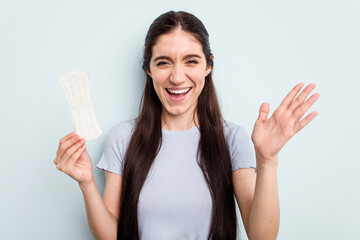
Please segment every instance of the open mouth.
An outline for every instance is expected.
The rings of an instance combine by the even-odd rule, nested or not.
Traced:
[[[187,88],[181,89],[170,89],[166,88],[167,93],[172,97],[175,98],[181,98],[185,96],[191,89],[191,87]]]

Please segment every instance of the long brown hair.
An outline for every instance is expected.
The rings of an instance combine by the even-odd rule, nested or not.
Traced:
[[[231,163],[229,150],[224,135],[223,122],[212,79],[212,72],[206,77],[204,87],[198,99],[197,111],[199,123],[200,137],[198,149],[198,164],[202,170],[210,191],[212,199],[212,219],[208,239],[217,240],[236,240],[237,223],[233,191]],[[157,155],[162,143],[161,116],[162,105],[153,87],[152,79],[146,73],[146,82],[142,98],[141,110],[124,158],[123,182],[121,199],[120,216],[117,237],[122,240],[139,240],[137,215],[139,195],[154,160]],[[192,34],[202,45],[208,66],[213,66],[212,54],[210,48],[208,33],[201,21],[193,15],[182,11],[177,12],[171,11],[160,15],[151,25],[146,36],[142,68],[146,72],[149,68],[150,61],[152,54],[152,47],[160,35],[170,32],[179,27],[184,31]]]

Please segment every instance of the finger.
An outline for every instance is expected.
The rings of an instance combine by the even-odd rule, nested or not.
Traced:
[[[71,156],[73,156],[78,150],[82,148],[85,144],[82,144],[81,146],[77,148],[75,152],[70,156],[64,155],[63,159],[62,157],[61,159],[56,165],[57,169],[61,171],[66,171],[67,167],[65,166],[69,166],[69,162],[71,158]]]
[[[314,119],[318,114],[318,112],[312,112],[299,122],[295,125],[295,129],[294,129],[296,133],[298,132]]]
[[[287,109],[288,107],[293,101],[296,96],[301,89],[303,87],[304,83],[300,83],[298,84],[289,92],[280,105],[281,106],[285,106]]]
[[[57,164],[60,160],[60,159],[57,155],[53,161],[53,162],[56,166]]]
[[[63,143],[65,142],[76,135],[76,134],[75,130],[74,132],[72,132],[60,139],[59,146]]]
[[[70,133],[64,137],[60,139],[58,149],[56,153],[56,156],[53,162],[55,163],[53,164],[57,164],[60,160],[63,154],[64,150],[66,150],[65,148],[61,149],[61,146],[62,144],[75,136],[76,136],[76,132],[75,131]]]
[[[63,169],[67,169],[73,166],[74,166],[74,165],[86,148],[86,144],[84,144],[79,148],[78,148],[76,152],[75,151],[73,155],[71,155],[71,156],[67,162],[63,165]]]
[[[289,110],[293,111],[298,108],[301,104],[303,104],[305,100],[310,93],[316,86],[313,82],[312,84],[309,84],[298,96],[290,105],[289,108]]]
[[[258,120],[262,120],[260,121],[266,120],[269,112],[270,111],[270,107],[269,103],[265,102],[266,103],[262,103],[262,105],[260,107],[259,113]]]
[[[73,136],[65,141],[66,140],[60,141],[60,143],[57,154],[60,158],[62,158],[67,149],[68,149],[81,139],[81,137],[75,133],[74,136]]]
[[[74,144],[69,148],[65,151],[64,155],[63,155],[58,163],[58,164],[62,165],[66,163],[75,152],[85,143],[85,139],[81,138],[79,141]]]
[[[306,100],[301,106],[297,108],[293,114],[293,115],[295,122],[298,122],[301,118],[308,110],[317,100],[320,96],[320,94],[318,93],[314,93],[311,97]]]

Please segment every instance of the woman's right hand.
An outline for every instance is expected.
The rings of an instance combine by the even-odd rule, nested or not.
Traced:
[[[92,165],[90,157],[86,150],[85,139],[81,138],[76,132],[72,132],[61,139],[59,145],[54,163],[56,165],[57,169],[65,173],[71,177],[75,180],[80,184],[85,184],[89,183],[94,180]]]

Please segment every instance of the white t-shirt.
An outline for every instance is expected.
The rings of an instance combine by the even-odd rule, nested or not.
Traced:
[[[162,128],[162,144],[159,152],[153,163],[143,187],[140,193],[138,207],[138,222],[140,239],[147,240],[207,239],[211,223],[212,201],[209,189],[196,157],[200,135],[200,130],[196,127],[185,131],[170,131]],[[123,159],[135,125],[135,120],[130,120],[119,124],[112,128],[107,138],[103,154],[97,166],[98,168],[122,175],[123,165]],[[225,138],[228,144],[231,156],[232,170],[234,171],[240,168],[256,168],[254,149],[251,140],[242,127],[227,121],[224,125]]]

